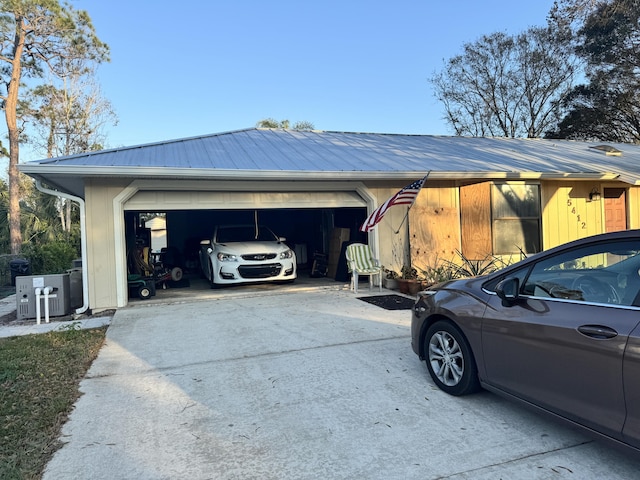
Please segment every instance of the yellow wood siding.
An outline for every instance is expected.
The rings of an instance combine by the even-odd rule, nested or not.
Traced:
[[[544,182],[541,189],[542,205],[542,217],[543,249],[547,249],[570,241],[604,232],[603,209],[602,200],[589,200],[589,194],[594,188],[602,192],[602,186],[589,182],[578,183],[560,182]]]
[[[636,229],[640,228],[640,187],[631,187],[628,191],[627,199],[628,203],[628,227],[631,229]]]

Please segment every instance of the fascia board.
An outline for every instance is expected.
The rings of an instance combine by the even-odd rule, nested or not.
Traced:
[[[311,178],[326,179],[375,179],[414,178],[416,174],[427,173],[427,168],[424,172],[412,171],[307,171],[275,170],[235,170],[152,167],[78,166],[20,164],[19,168],[21,172],[46,177],[52,175],[87,177],[147,177],[222,178],[226,179],[239,178],[245,179],[249,177],[258,179],[307,179]],[[613,179],[618,178],[619,174],[603,172],[584,173],[568,172],[510,172],[488,171],[431,171],[429,179],[467,179],[471,178],[546,179]]]

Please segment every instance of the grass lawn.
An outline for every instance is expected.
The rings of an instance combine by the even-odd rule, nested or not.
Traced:
[[[0,479],[39,479],[48,461],[56,450],[61,446],[58,440],[60,430],[80,393],[78,389],[79,384],[104,342],[106,327],[88,330],[81,330],[71,327],[63,331],[34,335],[0,338]]]

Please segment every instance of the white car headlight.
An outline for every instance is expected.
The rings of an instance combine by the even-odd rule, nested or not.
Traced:
[[[281,253],[280,254],[280,259],[289,259],[293,257],[293,251],[289,249]]]
[[[238,260],[236,255],[219,252],[217,255],[217,259],[220,261],[229,261],[233,262]]]

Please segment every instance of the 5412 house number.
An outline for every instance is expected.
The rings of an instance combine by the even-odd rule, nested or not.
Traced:
[[[570,213],[576,216],[576,219],[579,225],[580,230],[581,229],[586,229],[586,222],[581,220],[581,215],[577,212],[576,208],[573,204],[571,198],[567,199],[567,205],[570,210]]]

